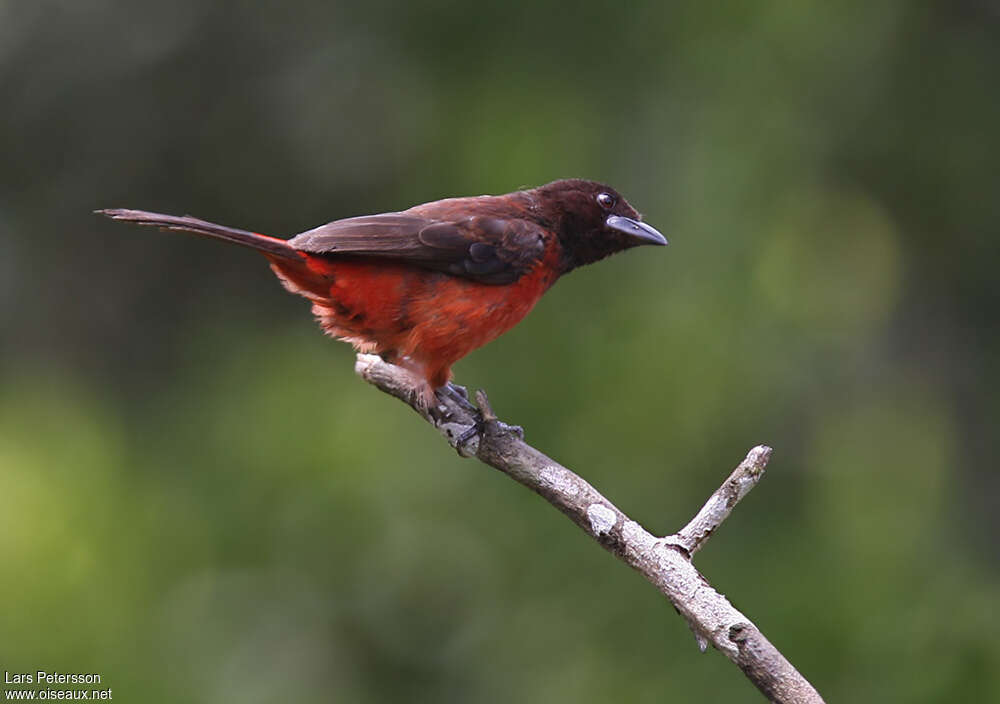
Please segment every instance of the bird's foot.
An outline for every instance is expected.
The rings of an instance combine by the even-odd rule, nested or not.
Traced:
[[[437,393],[450,399],[465,410],[474,413],[479,413],[479,408],[472,403],[469,399],[468,390],[464,387],[450,382],[437,390]]]
[[[449,383],[433,391],[433,402],[427,405],[426,414],[437,428],[446,436],[450,443],[461,456],[468,457],[474,456],[478,450],[481,416],[479,409],[469,401],[468,394],[464,387]]]
[[[476,399],[478,406],[476,417],[476,423],[462,434],[456,441],[456,446],[461,447],[474,438],[482,439],[488,431],[500,434],[512,434],[522,441],[524,437],[524,431],[521,426],[509,425],[499,420],[491,406],[485,391],[479,390],[476,394]]]
[[[470,402],[467,391],[464,387],[449,383],[436,389],[428,387],[429,393],[427,393],[428,401],[425,405],[426,412],[436,424],[461,422],[463,418],[450,409],[449,406],[456,406],[463,411],[478,417],[479,408]]]
[[[473,416],[473,421],[470,426],[465,418],[458,420],[442,405],[434,406],[429,413],[436,425],[444,431],[459,454],[467,457],[476,455],[482,440],[488,432],[511,433],[523,440],[524,435],[523,428],[506,424],[500,421],[492,410],[485,392],[480,390],[476,394],[477,407],[469,399],[467,390],[463,387],[450,383],[436,390],[439,400],[449,400]]]

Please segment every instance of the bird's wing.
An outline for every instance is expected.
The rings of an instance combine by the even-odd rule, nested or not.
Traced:
[[[350,255],[391,259],[489,284],[508,284],[517,280],[541,259],[545,248],[545,229],[525,219],[478,216],[450,220],[435,219],[407,213],[389,213],[338,220],[302,233],[287,242],[294,248],[305,253],[331,256]]]

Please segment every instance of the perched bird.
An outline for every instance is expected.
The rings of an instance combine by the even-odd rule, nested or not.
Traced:
[[[452,198],[422,204],[403,211],[337,220],[286,240],[210,223],[190,216],[174,216],[129,209],[109,209],[96,212],[118,220],[173,230],[182,230],[252,248],[264,255],[285,288],[312,301],[312,311],[327,334],[349,342],[359,351],[379,354],[387,361],[405,367],[425,381],[420,400],[426,410],[435,407],[435,391],[456,392],[450,384],[452,364],[517,325],[556,280],[573,269],[638,245],[667,245],[667,239],[643,221],[635,209],[611,187],[587,180],[569,179],[504,195]]]

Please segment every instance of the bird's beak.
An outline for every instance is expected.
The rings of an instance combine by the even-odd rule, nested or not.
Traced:
[[[668,240],[654,228],[645,223],[627,217],[615,215],[610,215],[606,220],[606,227],[625,234],[638,245],[668,245]]]

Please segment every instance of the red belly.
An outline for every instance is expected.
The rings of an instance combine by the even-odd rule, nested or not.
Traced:
[[[327,334],[352,343],[358,350],[380,354],[418,372],[434,389],[444,385],[450,379],[450,366],[467,354],[491,341],[511,328],[525,316],[555,280],[553,254],[512,285],[489,285],[440,273],[383,261],[324,258],[309,256],[305,265],[291,264],[284,260],[272,259],[272,268],[288,289],[313,300],[313,311]]]

